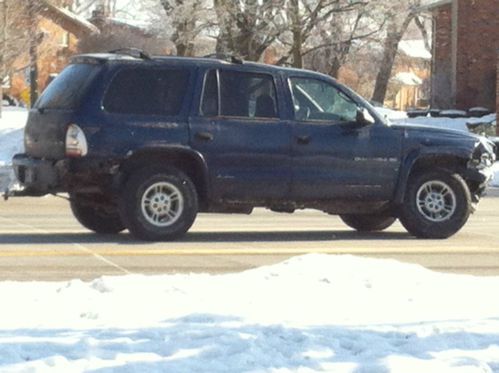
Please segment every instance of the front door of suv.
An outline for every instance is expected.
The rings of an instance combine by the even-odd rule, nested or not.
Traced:
[[[357,124],[359,105],[336,85],[325,80],[306,77],[291,77],[288,81],[293,102],[294,112],[292,147],[293,157],[293,170],[292,197],[297,200],[333,200],[338,198],[360,200],[389,200],[393,195],[395,189],[400,161],[401,137],[400,133],[381,123],[371,124]]]
[[[290,140],[291,136],[289,124],[280,120],[281,104],[279,100],[279,82],[270,74],[255,72],[241,71],[233,67],[208,70],[197,87],[201,93],[199,110],[190,120],[190,141],[192,147],[202,153],[208,166],[212,200],[260,204],[280,199],[288,195],[291,181],[290,158]]]

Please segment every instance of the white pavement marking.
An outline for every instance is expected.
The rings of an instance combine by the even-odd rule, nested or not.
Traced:
[[[121,271],[126,274],[134,274],[118,264],[113,262],[99,254],[84,246],[78,243],[73,242],[71,245],[84,252],[93,256],[97,259]],[[3,217],[0,216],[0,220],[2,220],[8,223],[16,225],[20,227],[27,228],[38,233],[45,234],[52,234],[49,231],[42,229],[36,227],[28,224],[21,223],[15,220]]]

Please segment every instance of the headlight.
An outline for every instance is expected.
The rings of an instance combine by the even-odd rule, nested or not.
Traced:
[[[75,124],[70,124],[67,129],[66,135],[65,148],[65,152],[66,156],[71,157],[82,157],[86,155],[88,151],[87,141],[85,135],[83,131],[80,127]]]

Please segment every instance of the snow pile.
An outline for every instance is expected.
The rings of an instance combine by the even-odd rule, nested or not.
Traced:
[[[2,107],[2,117],[0,120],[0,194],[16,179],[11,168],[11,161],[14,154],[19,153],[23,151],[23,137],[24,129],[27,119],[28,112],[25,108],[11,107]]]
[[[391,109],[384,107],[375,107],[375,109],[383,118],[391,120],[395,120],[404,119],[408,118],[407,113],[404,111],[399,111]]]
[[[494,175],[494,177],[490,185],[495,187],[499,187],[499,160],[497,161],[496,161],[492,167],[492,171]]]
[[[310,255],[294,258],[286,262],[241,273],[214,276],[192,275],[104,277],[89,283],[76,280],[64,283],[0,283],[0,372],[40,371],[77,372],[96,370],[106,372],[316,372],[491,372],[499,370],[499,299],[496,295],[499,279],[434,273],[419,266],[392,261],[343,256]]]

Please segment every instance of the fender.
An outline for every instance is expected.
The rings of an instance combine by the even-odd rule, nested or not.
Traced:
[[[454,163],[465,163],[472,158],[473,149],[465,146],[441,146],[437,147],[421,147],[413,150],[404,157],[402,161],[400,171],[394,198],[394,203],[397,204],[403,203],[407,183],[415,164],[420,161],[434,161],[435,165],[437,165],[439,160],[447,160],[454,161]]]
[[[123,183],[123,177],[130,171],[142,164],[147,160],[147,162],[165,162],[165,160],[171,159],[175,162],[179,162],[184,159],[189,159],[193,161],[196,168],[194,176],[201,183],[203,195],[209,199],[211,194],[209,184],[209,180],[208,167],[204,156],[199,152],[186,145],[176,144],[169,145],[163,144],[146,144],[145,146],[135,150],[129,150],[121,163],[120,170],[118,173],[119,183]]]

